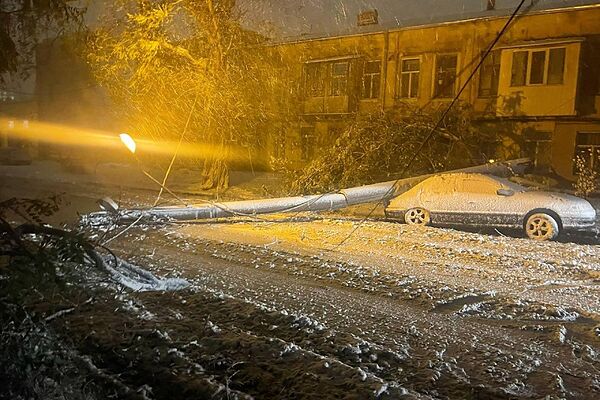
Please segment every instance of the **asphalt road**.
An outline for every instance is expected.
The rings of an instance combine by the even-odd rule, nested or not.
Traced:
[[[137,324],[160,332],[160,341],[185,365],[198,364],[210,376],[211,382],[233,389],[241,398],[245,393],[258,398],[592,398],[600,398],[600,250],[598,246],[574,243],[538,243],[518,238],[434,228],[423,229],[378,221],[367,222],[344,246],[337,246],[357,222],[330,216],[314,216],[294,221],[282,220],[225,222],[154,227],[135,227],[109,244],[118,255],[158,274],[183,277],[192,283],[192,288],[177,295],[132,293],[126,300],[128,311],[111,325],[90,325],[72,336],[82,335],[82,350],[104,363],[106,370],[127,377],[130,344],[106,340],[115,331],[131,338],[128,329]],[[108,194],[118,198],[118,189],[77,183],[57,183],[34,178],[1,181],[2,198],[26,195],[36,197],[64,191],[69,202],[56,219],[66,221],[81,213],[96,209],[95,198]],[[129,381],[154,387],[155,398],[170,398],[164,388],[169,382],[157,369],[166,370],[165,376],[179,376],[172,358],[165,360],[148,355],[149,363],[137,366],[138,374]],[[127,204],[140,204],[154,197],[151,193],[139,191],[121,197]],[[98,306],[72,318],[85,319],[115,312]],[[97,337],[94,348],[88,346],[90,327]],[[159,347],[153,339],[139,354]],[[105,360],[108,353],[120,355],[119,362]],[[217,359],[227,358],[227,368],[220,368]],[[198,329],[210,332],[198,340]],[[192,384],[186,381],[183,387],[191,390]]]

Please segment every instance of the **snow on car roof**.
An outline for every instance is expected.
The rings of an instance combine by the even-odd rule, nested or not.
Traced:
[[[505,188],[510,189],[516,192],[522,192],[528,190],[524,187],[507,179],[496,176],[483,174],[479,173],[472,173],[457,172],[453,173],[446,173],[432,176],[421,183],[425,185],[431,184],[435,181],[438,185],[440,181],[449,180],[448,178],[459,179],[465,179],[470,178],[481,179],[495,182]]]

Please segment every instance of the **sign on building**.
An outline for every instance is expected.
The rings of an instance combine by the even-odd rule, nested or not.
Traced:
[[[378,25],[378,11],[374,9],[372,10],[362,11],[362,12],[358,14],[357,21],[358,26]]]

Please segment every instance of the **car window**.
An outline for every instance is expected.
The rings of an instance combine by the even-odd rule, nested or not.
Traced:
[[[494,177],[493,179],[499,182],[502,186],[504,188],[513,190],[516,193],[523,192],[527,190],[527,188],[523,186],[504,178],[498,178]]]
[[[466,177],[459,180],[457,187],[457,191],[466,193],[479,194],[491,194],[495,195],[502,186],[501,184],[490,179],[483,177]]]
[[[443,175],[441,176],[437,176],[427,181],[426,189],[427,193],[435,195],[444,195],[453,193],[455,190],[455,181],[454,177],[450,176]]]

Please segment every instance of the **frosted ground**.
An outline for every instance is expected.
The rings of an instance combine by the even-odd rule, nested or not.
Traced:
[[[47,317],[76,303],[81,306],[48,322],[49,333],[43,341],[18,339],[18,347],[44,353],[62,343],[84,361],[84,369],[102,382],[106,395],[135,399],[244,398],[270,399],[465,398],[597,399],[600,395],[600,246],[581,240],[541,243],[497,233],[464,232],[450,229],[412,227],[380,220],[367,221],[344,245],[337,246],[358,223],[358,219],[333,215],[298,215],[293,222],[288,219],[219,221],[210,223],[134,227],[108,244],[117,256],[152,273],[159,283],[188,281],[189,287],[176,291],[132,291],[114,283],[105,294],[64,300],[47,311]],[[69,193],[70,205],[61,210],[61,218],[73,220],[74,211],[96,210],[95,199],[108,194],[130,207],[153,201],[152,195],[131,192],[126,199],[118,189],[36,180],[27,185],[29,196],[43,196],[61,190]],[[25,180],[3,181],[4,196],[20,196]],[[44,379],[42,387],[69,387],[55,376],[55,381]],[[71,363],[58,370],[48,364],[46,371],[61,371],[73,378]],[[83,381],[85,391],[93,386]],[[156,283],[150,276],[145,282]]]
[[[525,239],[434,228],[422,228],[377,221],[365,223],[345,244],[338,246],[358,221],[316,217],[297,220],[276,219],[267,221],[238,220],[233,223],[205,223],[156,228],[144,227],[116,240],[115,248],[131,261],[149,268],[153,273],[189,280],[193,289],[177,293],[177,297],[146,294],[135,298],[145,310],[137,317],[165,332],[183,359],[190,360],[190,342],[196,341],[204,352],[227,359],[224,377],[212,370],[211,377],[239,393],[262,398],[415,398],[597,398],[600,394],[600,247],[573,243],[540,243]],[[189,336],[189,325],[201,324],[208,337]],[[164,321],[177,314],[177,327]],[[274,383],[278,390],[265,389],[265,381]]]

